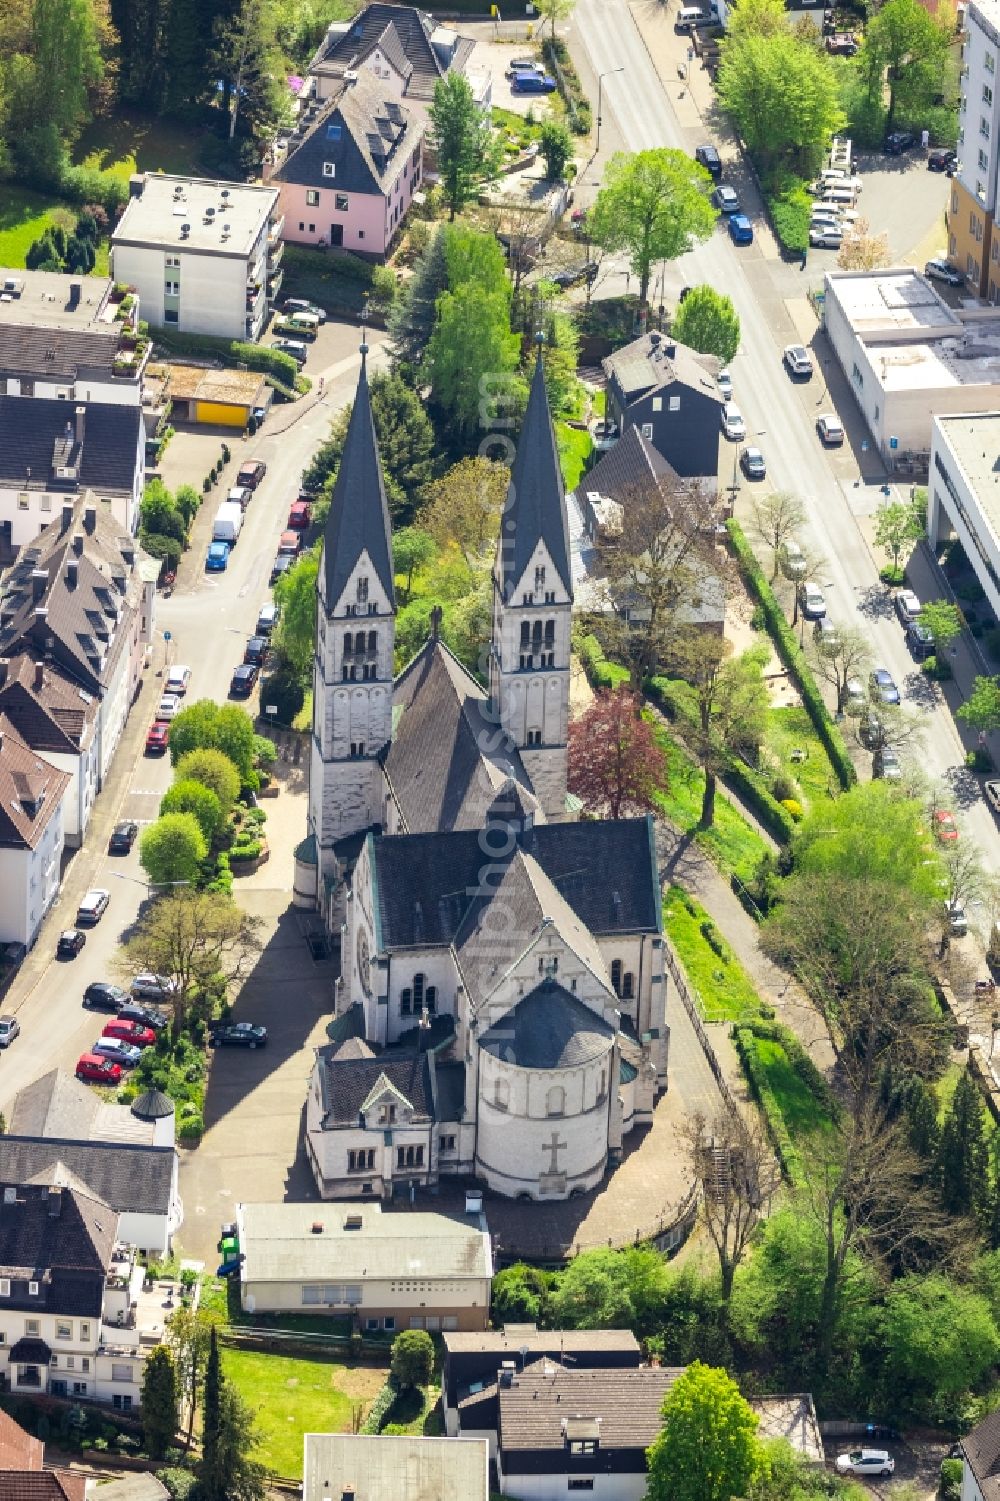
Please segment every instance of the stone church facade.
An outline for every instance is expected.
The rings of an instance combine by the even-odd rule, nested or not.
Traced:
[[[393,1196],[452,1173],[472,1175],[507,1196],[557,1200],[595,1187],[620,1156],[628,1131],[651,1120],[656,1094],[666,1086],[668,1038],[659,887],[651,819],[579,822],[567,782],[572,577],[565,496],[539,359],[512,471],[495,562],[488,692],[466,671],[436,633],[398,676],[393,676],[395,606],[389,517],[363,359],[360,380],[326,529],[319,577],[308,833],[296,854],[295,898],[319,909],[340,941],[342,965],[329,1044],[317,1050],[307,1104],[305,1142],[322,1196]]]

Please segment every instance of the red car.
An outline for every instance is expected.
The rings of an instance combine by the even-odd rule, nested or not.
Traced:
[[[288,528],[296,530],[304,530],[309,527],[311,520],[311,508],[308,503],[302,500],[297,500],[291,506],[287,522]]]
[[[299,532],[295,530],[284,530],[281,535],[279,541],[278,554],[294,557],[298,555],[302,545],[302,538]]]
[[[154,1045],[156,1039],[156,1034],[152,1029],[135,1022],[119,1019],[115,1019],[108,1022],[102,1030],[102,1036],[111,1038],[128,1043],[134,1046],[143,1047]]]
[[[119,1083],[123,1075],[123,1069],[118,1063],[89,1052],[81,1055],[76,1066],[75,1074],[77,1079],[86,1082],[93,1082],[110,1085]]]
[[[169,738],[169,722],[162,720],[156,720],[151,726],[147,734],[146,743],[146,753],[161,753],[166,751]]]
[[[959,838],[959,830],[953,813],[948,810],[937,810],[933,816],[933,825],[935,834],[940,842],[953,842]]]

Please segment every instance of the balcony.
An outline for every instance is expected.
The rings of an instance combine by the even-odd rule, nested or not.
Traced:
[[[268,230],[268,242],[269,248],[282,243],[281,238],[285,222],[284,214],[270,223]]]
[[[248,313],[255,314],[264,295],[265,289],[263,281],[254,281],[248,283],[246,291],[246,309]]]
[[[267,287],[267,292],[268,298],[272,301],[277,298],[279,292],[283,281],[283,271],[278,271],[272,276],[268,276]]]
[[[273,248],[269,250],[268,261],[268,276],[272,275],[280,266],[284,252],[284,241],[279,241]]]

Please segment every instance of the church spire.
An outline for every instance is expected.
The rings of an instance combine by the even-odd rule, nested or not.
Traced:
[[[541,339],[539,335],[537,358],[530,393],[512,470],[506,506],[503,515],[500,545],[500,579],[503,599],[508,604],[540,542],[544,543],[553,565],[568,594],[572,596],[569,532],[563,480],[545,385]]]
[[[364,321],[362,325],[361,368],[353,408],[324,532],[324,594],[328,608],[333,611],[362,555],[365,551],[390,603],[394,605],[392,552],[389,513],[371,406],[367,369],[368,348]]]

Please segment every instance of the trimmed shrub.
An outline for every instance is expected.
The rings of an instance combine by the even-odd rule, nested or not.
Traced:
[[[630,675],[628,669],[607,659],[596,636],[589,634],[576,641],[576,649],[592,687],[596,690],[615,688],[624,682],[628,682]]]
[[[170,570],[175,571],[179,565],[182,552],[182,544],[175,538],[155,533],[142,533],[140,539],[144,550],[152,557],[166,563]]]
[[[802,181],[794,179],[789,183],[782,183],[777,191],[765,192],[765,200],[775,234],[784,250],[794,254],[801,254],[809,249],[809,231],[813,201]]]
[[[181,1120],[178,1130],[178,1139],[183,1142],[195,1142],[201,1139],[204,1129],[203,1117],[200,1112],[195,1111]]]
[[[293,389],[299,366],[290,356],[269,346],[248,343],[210,336],[178,333],[172,329],[156,328],[155,333],[156,341],[169,350],[197,355],[215,354],[228,363],[245,365],[247,369],[263,373],[272,377],[283,385]]]
[[[399,1385],[391,1373],[380,1390],[360,1431],[363,1435],[376,1435],[380,1433],[399,1392]]]

